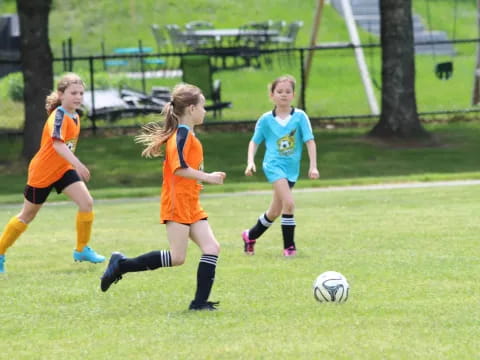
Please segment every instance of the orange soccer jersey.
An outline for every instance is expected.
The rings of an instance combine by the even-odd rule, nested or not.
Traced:
[[[73,115],[69,113],[61,107],[57,107],[49,116],[43,129],[40,148],[31,161],[29,167],[27,185],[38,188],[44,188],[49,186],[62,177],[65,172],[74,168],[71,164],[57,153],[53,147],[53,143],[54,139],[59,140],[64,142],[73,153],[75,151],[80,131],[80,120],[78,114]]]
[[[174,173],[177,169],[190,167],[197,170],[203,170],[203,149],[200,142],[187,126],[181,124],[175,133],[166,141],[165,157],[163,171],[163,180],[161,198],[161,222],[171,221],[188,224],[194,223],[208,216],[201,206],[199,201],[200,193],[202,186],[197,180],[174,175]]]

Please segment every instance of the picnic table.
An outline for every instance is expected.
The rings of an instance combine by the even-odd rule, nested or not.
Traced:
[[[183,33],[186,38],[209,39],[213,39],[217,46],[228,45],[235,41],[249,40],[257,38],[258,39],[265,39],[268,41],[269,37],[278,36],[279,32],[277,30],[259,29],[252,29],[230,28],[226,29],[212,29],[190,30]]]
[[[227,66],[227,58],[233,58],[236,65],[237,59],[243,59],[245,66],[249,66],[254,62],[258,68],[259,64],[260,48],[264,45],[268,45],[270,38],[279,35],[278,30],[260,29],[224,28],[226,29],[212,29],[190,30],[183,32],[184,38],[192,44],[199,44],[195,49],[197,52],[221,59],[222,69],[244,67],[235,65],[232,67]]]
[[[127,47],[125,48],[115,48],[113,52],[116,55],[123,55],[127,56],[138,55],[149,54],[153,53],[153,48],[149,47]],[[105,61],[105,66],[109,67],[114,66],[125,66],[129,65],[129,60],[131,59],[125,58],[117,58],[115,59],[110,59]],[[142,59],[144,64],[149,65],[163,65],[166,63],[165,59],[152,57],[146,57]]]

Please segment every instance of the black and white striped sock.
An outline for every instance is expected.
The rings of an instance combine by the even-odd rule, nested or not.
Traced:
[[[171,267],[171,254],[169,250],[162,250],[158,251],[153,251],[139,256],[135,258],[128,258],[120,261],[119,266],[122,273],[143,271],[150,270],[154,270],[160,267]]]
[[[282,214],[281,223],[282,232],[284,245],[284,249],[286,249],[292,246],[295,247],[294,237],[294,233],[296,224],[295,222],[294,215],[292,214]]]
[[[215,277],[215,273],[218,257],[219,256],[214,255],[204,254],[201,258],[199,264],[197,274],[197,287],[194,300],[194,303],[201,304],[205,303],[208,299],[214,282]]]
[[[249,239],[258,239],[273,223],[273,221],[267,218],[266,213],[265,213],[259,216],[256,224],[249,231]]]

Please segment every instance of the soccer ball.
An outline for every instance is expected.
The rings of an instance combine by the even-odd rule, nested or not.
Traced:
[[[349,285],[346,278],[342,274],[338,272],[332,271],[326,271],[318,276],[315,281],[313,285],[313,293],[315,298],[320,302],[332,302],[341,303],[347,301],[349,293]]]

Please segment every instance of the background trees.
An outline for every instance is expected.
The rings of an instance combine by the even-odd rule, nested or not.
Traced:
[[[394,0],[380,0],[381,26],[382,66],[382,97],[381,102],[382,106],[380,120],[369,133],[370,136],[387,139],[392,138],[408,139],[413,138],[424,138],[430,136],[421,124],[418,116],[415,92],[415,74],[414,45],[412,21],[412,7],[411,0],[398,1]]]
[[[39,147],[42,129],[45,122],[45,97],[49,94],[53,87],[53,76],[52,53],[49,42],[48,29],[48,22],[51,5],[52,0],[17,0],[17,9],[20,21],[21,41],[21,61],[24,83],[25,122],[23,135],[24,141],[23,145],[22,156],[28,160],[31,159]]]

